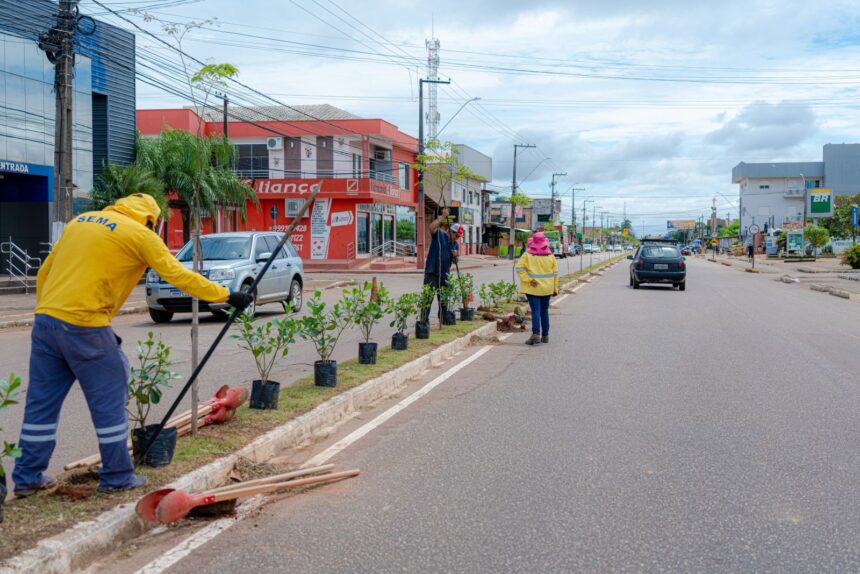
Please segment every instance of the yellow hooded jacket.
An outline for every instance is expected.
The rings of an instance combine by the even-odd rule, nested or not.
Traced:
[[[91,327],[107,327],[149,266],[169,283],[205,301],[222,302],[228,298],[229,290],[208,280],[179,263],[156,233],[145,226],[149,222],[154,226],[160,214],[160,208],[152,197],[142,194],[135,194],[118,200],[115,204],[102,210],[82,214],[67,224],[60,238],[38,273],[36,314],[44,314],[78,326]]]
[[[558,292],[558,269],[555,255],[536,255],[526,252],[519,259],[516,265],[516,271],[521,281],[520,288],[520,293],[540,296],[552,295]],[[533,279],[538,285],[534,287],[529,284]]]

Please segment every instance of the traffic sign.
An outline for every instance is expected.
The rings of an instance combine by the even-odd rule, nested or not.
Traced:
[[[857,205],[852,205],[852,227],[856,227],[860,226],[860,222],[858,222],[858,213],[860,210]]]
[[[625,227],[622,231],[622,233],[624,237],[628,237],[629,235],[629,228],[627,228]],[[855,208],[855,213],[856,211],[856,206]],[[855,226],[857,225],[855,222]]]
[[[270,214],[273,220],[276,220],[278,212],[277,206],[273,205],[270,210]]]
[[[710,240],[710,244],[713,246],[717,246],[719,242],[717,238],[715,237],[714,237]]]
[[[751,234],[755,234],[759,232],[760,230],[759,226],[756,224],[751,224],[748,228],[749,233]]]

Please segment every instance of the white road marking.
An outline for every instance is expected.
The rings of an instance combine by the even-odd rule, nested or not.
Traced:
[[[218,519],[190,536],[155,560],[138,570],[134,574],[160,574],[246,517],[263,504],[265,497],[256,496],[238,505],[236,516]],[[344,438],[304,463],[301,468],[317,466],[328,460],[370,432],[450,378],[455,374],[491,350],[493,346],[488,344],[475,353],[452,367],[412,394],[348,435]],[[511,335],[503,335],[498,340],[503,340]]]
[[[325,450],[303,463],[302,468],[320,466],[353,443],[360,439],[404,409],[427,394],[433,389],[470,364],[491,350],[493,346],[489,345],[482,348],[474,354],[440,375],[408,397],[404,399],[377,417],[354,431]]]
[[[266,499],[262,496],[256,496],[240,504],[237,508],[237,513],[235,517],[222,518],[214,521],[165,553],[159,558],[149,563],[142,568],[137,570],[135,574],[160,574],[190,554],[195,550],[213,539],[247,516],[259,507]]]

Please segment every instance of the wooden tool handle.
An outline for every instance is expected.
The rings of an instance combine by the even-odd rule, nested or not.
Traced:
[[[268,477],[229,485],[206,491],[204,494],[218,494],[257,485],[281,482],[297,477],[310,475],[328,471],[334,468],[333,464],[324,465],[312,468],[302,469]]]
[[[311,477],[279,483],[251,486],[244,488],[239,488],[217,494],[211,497],[213,502],[218,502],[273,492],[280,490],[313,484],[333,481],[356,476],[361,472],[357,469]]]

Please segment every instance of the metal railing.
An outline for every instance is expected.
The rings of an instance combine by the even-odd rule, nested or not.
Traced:
[[[355,242],[351,242],[347,245],[346,254],[347,263],[351,264],[356,258]]]
[[[414,249],[412,245],[391,240],[374,247],[370,252],[370,257],[380,257],[384,258],[391,257],[405,257],[414,255]]]
[[[40,258],[29,256],[26,250],[22,249],[13,242],[10,236],[8,241],[0,243],[0,254],[7,255],[7,272],[11,281],[15,281],[21,283],[25,290],[25,294],[29,294],[30,280],[30,272],[40,268],[42,261]]]

